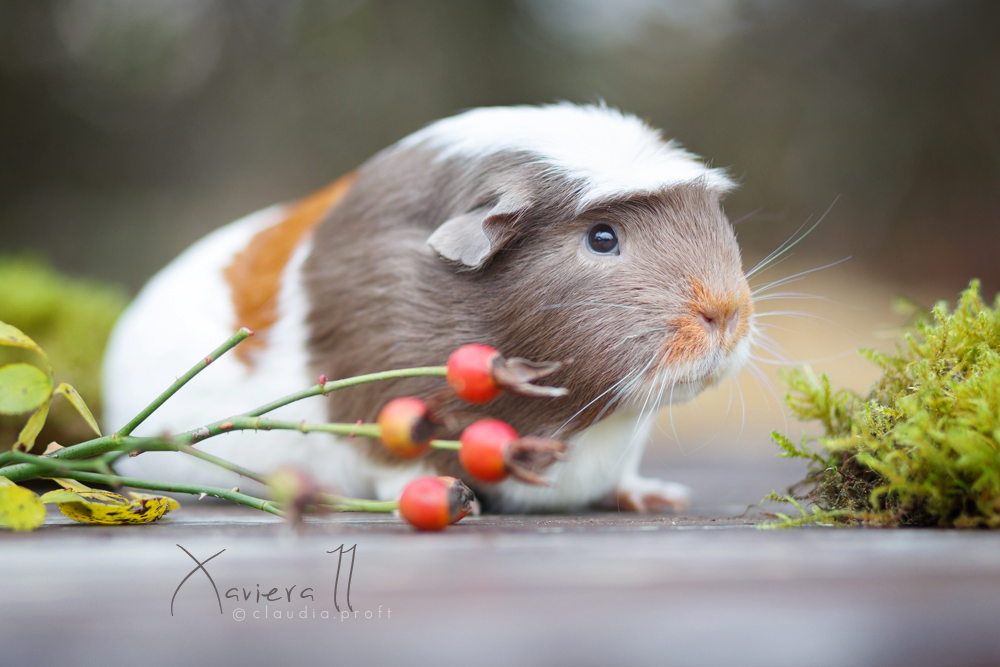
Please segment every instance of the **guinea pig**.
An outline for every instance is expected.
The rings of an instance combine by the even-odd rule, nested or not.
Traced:
[[[688,400],[739,371],[749,356],[754,329],[752,300],[733,229],[720,204],[733,182],[635,117],[609,107],[565,104],[474,109],[433,123],[377,154],[354,172],[298,202],[271,207],[223,227],[196,243],[151,280],[120,320],[111,337],[104,367],[105,423],[109,431],[121,427],[184,371],[244,325],[257,335],[203,371],[143,424],[136,435],[183,431],[239,413],[315,384],[320,374],[333,379],[390,369],[443,364],[454,349],[471,342],[493,346],[504,354],[538,361],[575,360],[543,382],[569,389],[563,398],[529,398],[508,394],[480,407],[442,398],[440,410],[473,418],[490,415],[510,423],[519,433],[565,439],[569,456],[546,471],[550,485],[534,487],[512,479],[487,485],[464,474],[453,452],[437,451],[416,460],[393,459],[373,440],[294,431],[238,432],[205,440],[199,448],[261,473],[289,463],[309,469],[318,481],[360,498],[395,499],[409,480],[430,473],[463,478],[492,512],[571,511],[606,503],[637,512],[684,506],[687,487],[639,476],[639,463],[659,407]],[[397,396],[442,397],[443,377],[427,377],[369,384],[291,404],[272,414],[275,418],[318,422],[374,421],[382,405]],[[248,481],[180,453],[147,452],[118,464],[122,474],[246,489]]]

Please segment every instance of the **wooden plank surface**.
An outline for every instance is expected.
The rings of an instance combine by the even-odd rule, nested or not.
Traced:
[[[271,516],[234,506],[185,500],[183,509],[155,525],[107,528],[74,524],[57,514],[35,534],[3,534],[0,564],[5,575],[0,616],[1,664],[150,665],[364,664],[589,665],[1000,665],[1000,534],[982,531],[812,529],[759,531],[760,513],[746,508],[770,490],[794,481],[799,470],[780,462],[675,466],[659,472],[696,488],[695,502],[684,516],[605,513],[564,516],[469,517],[442,534],[418,534],[390,516],[344,515],[314,519],[297,535]],[[342,559],[339,579],[337,548],[357,548]],[[212,581],[190,556],[202,561]]]

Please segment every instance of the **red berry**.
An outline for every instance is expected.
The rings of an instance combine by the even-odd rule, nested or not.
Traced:
[[[399,512],[408,523],[421,530],[440,530],[464,517],[471,510],[473,496],[471,490],[458,480],[451,477],[424,477],[413,480],[405,487],[399,500]]]
[[[508,474],[506,457],[508,449],[518,440],[518,435],[514,429],[504,422],[495,419],[487,418],[475,422],[464,430],[460,438],[461,446],[459,452],[459,459],[464,468],[473,476],[481,481],[494,482],[503,480]]]
[[[448,360],[446,378],[448,383],[459,397],[468,402],[475,403],[487,403],[502,393],[493,376],[494,360],[499,356],[499,352],[491,347],[478,344],[471,344],[460,347],[451,354]]]
[[[434,434],[434,425],[430,418],[428,408],[424,401],[413,397],[400,397],[392,400],[383,407],[376,420],[381,430],[380,439],[385,449],[402,458],[414,458],[423,454],[429,449],[429,444]]]

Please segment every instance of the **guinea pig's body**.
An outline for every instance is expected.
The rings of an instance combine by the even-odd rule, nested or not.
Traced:
[[[464,476],[452,452],[436,452],[414,461],[393,459],[372,441],[292,431],[240,432],[209,439],[198,447],[264,474],[283,463],[300,464],[322,481],[355,496],[394,499],[408,480],[427,473],[463,476],[489,508],[501,511],[577,510],[604,501],[637,511],[679,505],[687,499],[684,487],[638,476],[638,462],[660,405],[687,400],[739,369],[749,355],[753,309],[734,235],[718,201],[733,184],[632,117],[605,107],[552,106],[479,109],[435,123],[375,156],[352,174],[297,204],[273,207],[219,229],[189,249],[149,283],[115,329],[105,363],[105,423],[118,429],[191,365],[242,325],[255,330],[255,337],[202,372],[137,430],[138,435],[195,428],[315,384],[321,373],[331,379],[390,369],[443,364],[452,350],[466,343],[491,344],[506,355],[539,360],[576,360],[545,381],[571,390],[566,398],[526,398],[507,394],[481,407],[446,398],[440,408],[467,421],[486,414],[508,421],[520,433],[568,439],[570,456],[547,471],[551,486],[531,486],[512,480],[486,485]],[[272,416],[298,421],[373,421],[380,407],[396,395],[443,396],[439,376],[370,384],[291,404]],[[246,482],[183,454],[148,452],[120,464],[122,474],[246,488]]]

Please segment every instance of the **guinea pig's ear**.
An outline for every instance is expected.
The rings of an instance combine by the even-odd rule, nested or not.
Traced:
[[[482,268],[488,261],[514,234],[514,226],[517,220],[530,204],[527,200],[516,196],[503,195],[497,203],[479,207],[467,213],[455,216],[441,224],[427,240],[428,245],[445,258],[462,264],[473,271]]]

